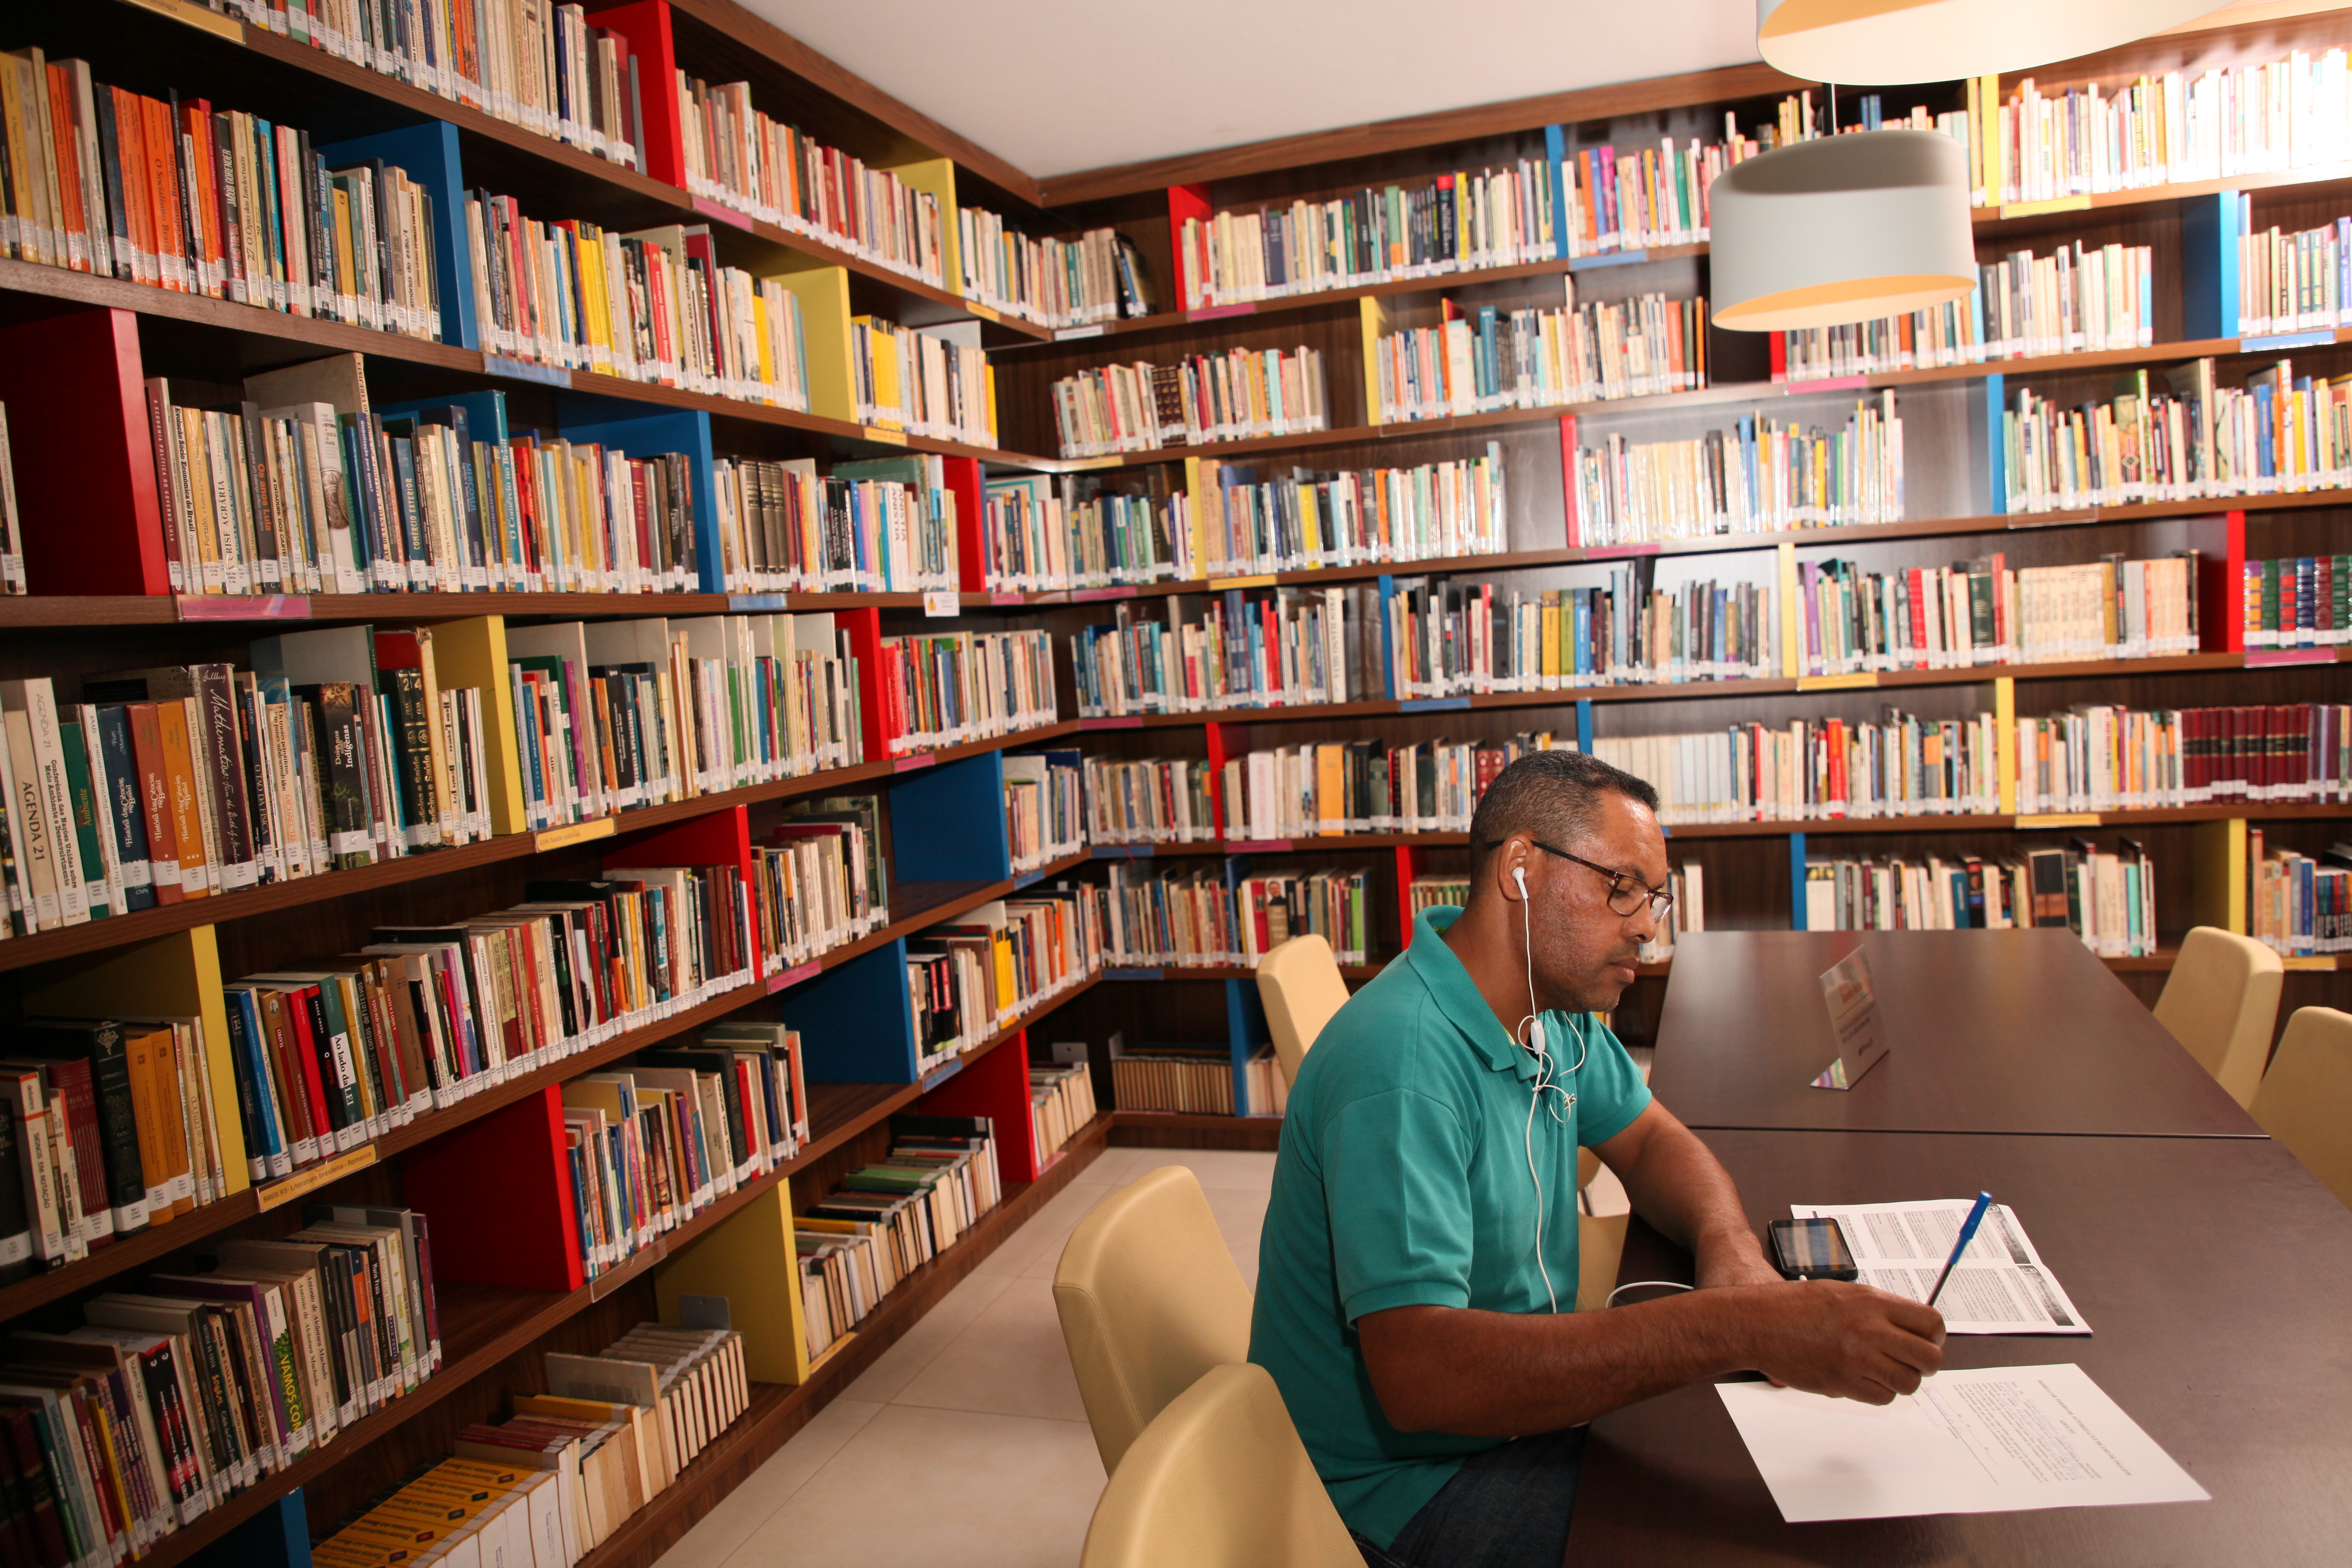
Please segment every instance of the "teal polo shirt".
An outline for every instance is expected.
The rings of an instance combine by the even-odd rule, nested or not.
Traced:
[[[1537,1205],[1527,1145],[1535,1058],[1514,1043],[1440,934],[1461,911],[1440,907],[1419,917],[1409,950],[1347,1003],[1315,1040],[1289,1097],[1262,1242],[1249,1358],[1273,1375],[1315,1466],[1348,1525],[1384,1547],[1471,1455],[1500,1445],[1493,1438],[1398,1431],[1383,1417],[1352,1324],[1366,1313],[1419,1304],[1520,1313],[1551,1310],[1536,1255]],[[1574,1310],[1579,1272],[1576,1183],[1579,1144],[1601,1144],[1624,1129],[1651,1100],[1639,1071],[1613,1035],[1588,1015],[1544,1015],[1559,1080],[1577,1100],[1547,1093],[1533,1127],[1534,1163],[1543,1180],[1542,1257],[1561,1312]]]

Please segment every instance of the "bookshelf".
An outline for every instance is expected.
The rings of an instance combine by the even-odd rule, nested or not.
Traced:
[[[2345,647],[2248,647],[2237,595],[2245,563],[2352,551],[2352,471],[2265,492],[2011,510],[1995,437],[2021,389],[2063,405],[2106,398],[2115,377],[2211,361],[2225,385],[2286,358],[2322,377],[2351,372],[2352,325],[2250,336],[2236,331],[2234,224],[2303,229],[2352,216],[2352,163],[2325,163],[1979,207],[1979,260],[2077,241],[2155,248],[2148,346],[1776,380],[1765,340],[1708,331],[1704,389],[1381,424],[1365,374],[1367,337],[1467,311],[1706,294],[1705,241],[1532,260],[1183,310],[1175,268],[1182,221],[1524,162],[1560,197],[1587,152],[1720,135],[1727,110],[1752,134],[1801,84],[1755,65],[1358,127],[1134,167],[1034,180],[725,0],[642,0],[590,13],[639,58],[646,132],[635,168],[282,33],[180,0],[104,0],[48,14],[9,37],[131,92],[199,97],[394,163],[445,199],[433,240],[453,286],[465,258],[450,209],[473,189],[517,195],[526,217],[623,231],[705,226],[714,265],[785,281],[807,337],[806,409],[489,352],[468,290],[448,289],[437,340],[0,257],[0,402],[7,407],[32,592],[0,598],[0,680],[214,662],[250,668],[255,641],[290,631],[433,626],[458,686],[485,692],[493,784],[520,786],[503,669],[508,633],[552,625],[828,615],[856,660],[862,760],[698,787],[660,802],[531,831],[510,800],[479,839],[0,940],[0,1017],[101,1005],[215,1017],[222,982],[365,942],[373,930],[451,923],[630,863],[742,867],[788,809],[842,795],[878,795],[889,848],[887,921],[490,1082],[365,1139],[364,1157],[255,1183],[229,1158],[221,1196],[58,1268],[0,1286],[0,1322],[69,1324],[79,1302],[236,1239],[289,1235],[310,1201],[418,1206],[448,1230],[440,1372],[158,1543],[152,1561],[194,1561],[299,1490],[319,1535],[542,1382],[541,1352],[593,1350],[690,1294],[769,1294],[740,1319],[758,1364],[749,1412],[593,1554],[597,1566],[648,1563],[1110,1142],[1273,1148],[1280,1125],[1248,1087],[1265,1026],[1246,967],[1107,961],[973,1029],[946,1060],[929,1060],[903,982],[934,934],[1038,888],[1168,874],[1222,884],[1286,870],[1360,878],[1368,981],[1406,940],[1413,879],[1467,871],[1461,831],[1324,833],[1089,846],[1015,875],[1003,828],[1007,752],[1223,763],[1258,749],[1375,739],[1386,747],[1546,731],[1587,747],[1750,724],[1864,724],[1890,706],[1933,720],[2336,700]],[[688,593],[173,593],[143,383],[165,376],[207,405],[236,402],[244,379],[351,354],[379,411],[498,394],[506,426],[687,464],[698,562]],[[1385,617],[1406,579],[1541,592],[1594,589],[1637,565],[1662,584],[1752,581],[1771,606],[1772,675],[1408,694],[1388,669],[1348,700],[1084,711],[1067,673],[1072,637],[1118,616],[1192,626],[1208,604],[1349,589]],[[1220,507],[1219,468],[1407,470],[1481,457],[1493,442],[1509,495],[1497,552],[1391,561],[1331,552],[1271,568],[1006,590],[987,578],[982,486],[1014,474],[1144,496],[1202,531]],[[2282,799],[2041,814],[2001,808],[1674,824],[1669,858],[1705,868],[1710,924],[1774,928],[1801,921],[1808,858],[1994,858],[2122,833],[2146,843],[2158,870],[2150,950],[2106,959],[2126,984],[2152,999],[2189,924],[2247,928],[2250,839],[2314,856],[2343,834],[2344,804]],[[614,1268],[575,1279],[556,1246],[563,1087],[714,1025],[751,1018],[800,1028],[810,1078],[810,1138]],[[2195,652],[1814,673],[1786,659],[1796,563],[1907,572],[2000,552],[2013,570],[2194,549],[2203,562]],[[1906,428],[1906,505],[1899,520],[1615,542],[1578,505],[1575,453],[1596,440],[1685,440],[1745,414],[1832,426],[1860,395],[1893,392]],[[949,589],[732,590],[717,565],[716,464],[927,458],[957,503]],[[891,1150],[894,1115],[990,1116],[1004,1197],[812,1362],[793,1276],[794,1217]],[[890,179],[944,218],[936,280],[818,224],[774,221],[689,187],[675,73],[747,87],[750,105]],[[1305,346],[1324,356],[1327,429],[1065,458],[1051,399],[1057,379],[1109,363]],[[881,727],[885,644],[933,632],[1047,632],[1059,698],[1051,722],[892,753]],[[954,247],[964,205],[1041,237],[1112,230],[1135,249],[1156,293],[1150,313],[1050,329],[961,297]],[[996,439],[985,444],[908,433],[860,415],[854,321],[950,333],[985,351]],[[2352,45],[2352,21],[2336,12],[2166,37],[2034,73],[2046,89]],[[1231,1059],[1235,1116],[1149,1111],[1115,1103],[1107,1047],[1113,1035]],[[1100,1111],[1054,1157],[1031,1139],[1027,1066],[1065,1040],[1087,1044]],[[498,1160],[522,1161],[502,1197],[529,1247],[487,1247],[465,1177]],[[2352,999],[2334,953],[2292,956],[2282,1008]],[[1637,1042],[1654,1023],[1672,961],[1645,963],[1617,1022]],[[1967,104],[1955,83],[1918,95],[1940,113]]]

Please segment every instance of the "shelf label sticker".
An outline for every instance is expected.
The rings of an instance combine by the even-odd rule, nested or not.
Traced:
[[[347,1174],[376,1163],[376,1152],[373,1142],[362,1144],[281,1180],[255,1187],[257,1208],[265,1212],[297,1199]]]
[[[1581,558],[1588,562],[1595,562],[1659,554],[1664,547],[1658,541],[1640,543],[1620,544],[1585,548]]]
[[[861,426],[860,434],[864,439],[898,446],[907,446],[908,437],[905,432],[870,425]]]
[[[901,757],[894,761],[894,773],[907,773],[933,765],[938,759],[935,753],[924,752],[913,755]]]
[[[2243,338],[2238,343],[2237,352],[2248,353],[2268,353],[2310,347],[2332,345],[2337,342],[2336,331],[2332,328]]]
[[[1099,859],[1117,859],[1151,858],[1156,854],[1156,847],[1148,843],[1139,844],[1098,844],[1091,847],[1092,858]]]
[[[2008,531],[2096,522],[2099,514],[2097,507],[2084,509],[2065,510],[2046,512],[2005,514],[2001,524]]]
[[[2063,197],[2003,205],[1999,210],[2000,218],[2005,219],[2089,210],[2093,204],[2088,194]]]
[[[1465,710],[1472,706],[1468,695],[1429,699],[1406,700],[1398,703],[1398,711],[1407,713]]]
[[[992,605],[1021,605],[1028,602],[1028,595],[1020,591],[991,591],[990,601]]]
[[[1275,585],[1276,579],[1275,574],[1257,574],[1211,579],[1207,584],[1207,590],[1213,592]]]
[[[921,1079],[921,1089],[927,1092],[961,1072],[966,1064],[967,1056],[961,1055],[935,1069]]]
[[[579,823],[541,830],[535,836],[534,849],[542,851],[612,837],[615,830],[615,818],[605,816]]]
[[[1294,848],[1293,841],[1288,839],[1268,840],[1227,840],[1225,849],[1229,854],[1288,853]]]
[[[1108,454],[1100,456],[1068,460],[1061,465],[1061,470],[1066,472],[1096,471],[1123,467],[1126,460],[1122,454]]]
[[[1001,322],[1003,318],[998,310],[992,307],[977,301],[967,300],[962,301],[964,309],[971,314],[983,320],[994,322]]]
[[[736,613],[782,612],[787,608],[787,595],[781,593],[766,594],[743,594],[729,595],[728,610]]]
[[[752,231],[753,222],[749,216],[715,201],[698,195],[690,198],[690,205],[696,213],[747,232]]]
[[[1877,671],[1863,671],[1834,675],[1798,677],[1797,689],[1800,692],[1877,687],[1879,683]]]
[[[482,364],[487,374],[514,379],[534,382],[566,389],[573,385],[570,370],[485,353]]]
[[[1083,718],[1078,721],[1082,730],[1139,729],[1143,727],[1143,717],[1139,715]]]
[[[766,987],[768,993],[772,994],[814,978],[822,970],[822,960],[812,960],[782,972],[769,978]]]
[[[1856,374],[1848,376],[1814,379],[1792,379],[1784,383],[1787,395],[1792,396],[1809,394],[1850,392],[1865,388],[1870,384],[1868,375]]]
[[[2100,813],[2058,813],[2054,814],[2020,814],[2014,818],[2013,826],[2019,830],[2054,829],[2099,826],[2101,823]]]
[[[929,589],[923,593],[923,608],[926,617],[953,617],[961,613],[960,596],[957,591],[950,589]]]
[[[1102,979],[1119,981],[1157,981],[1166,978],[1164,970],[1157,968],[1111,968],[1103,972]]]
[[[1242,301],[1229,304],[1189,310],[1184,313],[1187,322],[1197,322],[1255,314],[1256,308],[1255,301]]]
[[[1065,342],[1093,338],[1104,335],[1107,328],[1101,323],[1057,329],[1053,333],[1055,342]]]
[[[2244,657],[2246,667],[2252,668],[2327,664],[2336,662],[2336,650],[2332,647],[2249,650]]]
[[[1608,267],[1642,263],[1649,259],[1646,249],[1612,252],[1571,258],[1569,265],[1571,271],[1579,271]]]
[[[1069,590],[1069,603],[1087,603],[1137,597],[1137,590],[1133,584],[1122,584],[1106,587]]]
[[[311,605],[307,595],[223,595],[181,596],[176,600],[179,619],[184,622],[262,620],[310,620]]]
[[[2285,955],[2282,957],[2283,967],[2289,970],[2334,972],[2339,969],[2338,955],[2326,954],[2323,955]]]

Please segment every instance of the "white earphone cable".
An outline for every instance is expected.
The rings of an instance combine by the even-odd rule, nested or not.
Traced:
[[[1523,1139],[1525,1152],[1537,1202],[1533,1240],[1535,1255],[1552,1313],[1558,1314],[1557,1296],[1542,1250],[1545,1196],[1532,1146],[1532,1130],[1538,1106],[1542,1104],[1546,1090],[1560,1096],[1565,1104],[1550,1106],[1551,1120],[1564,1124],[1568,1119],[1563,1110],[1573,1110],[1577,1097],[1552,1080],[1553,1066],[1532,980],[1531,914],[1523,868],[1514,868],[1513,876],[1520,895],[1523,922],[1523,948],[1530,1013],[1514,1031],[1514,1041],[1535,1053],[1538,1068],[1531,1087],[1530,1108]],[[1570,1075],[1580,1072],[1589,1050],[1589,1042],[1580,1037],[1580,1058]]]

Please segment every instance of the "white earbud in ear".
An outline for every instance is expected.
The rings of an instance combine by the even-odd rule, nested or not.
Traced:
[[[1514,867],[1512,876],[1517,887],[1520,900],[1524,902],[1528,897],[1525,883],[1524,867]]]

